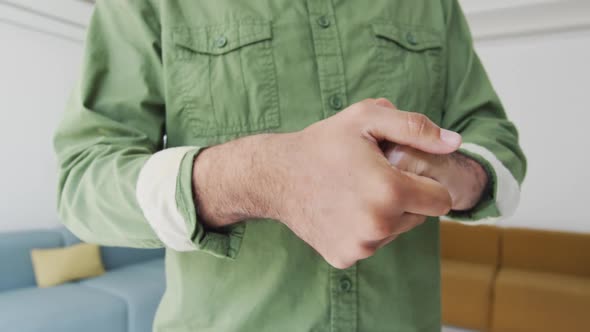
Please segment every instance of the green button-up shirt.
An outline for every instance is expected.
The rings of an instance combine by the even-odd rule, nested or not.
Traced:
[[[473,48],[467,24],[456,0],[407,1],[395,0],[234,0],[103,0],[98,3],[89,28],[82,75],[54,141],[60,164],[59,211],[64,223],[83,240],[109,245],[141,247],[166,247],[167,288],[154,323],[154,331],[440,331],[439,241],[437,220],[432,219],[384,247],[373,256],[343,271],[331,267],[311,248],[277,220],[246,220],[226,229],[205,229],[196,216],[191,189],[192,163],[199,149],[254,133],[295,131],[335,114],[354,102],[367,98],[387,97],[400,109],[423,113],[440,125],[463,134],[462,152],[479,161],[490,174],[490,193],[471,211],[453,214],[455,219],[480,220],[509,215],[515,209],[526,163],[518,144],[516,128],[509,122]]]

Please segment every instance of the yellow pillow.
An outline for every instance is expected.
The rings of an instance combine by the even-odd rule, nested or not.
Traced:
[[[49,249],[32,249],[31,256],[36,280],[38,287],[48,287],[74,280],[102,275],[105,271],[102,262],[98,245],[92,244],[80,243],[69,247]]]

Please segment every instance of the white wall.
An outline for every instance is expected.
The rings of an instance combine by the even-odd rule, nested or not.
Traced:
[[[588,168],[590,164],[590,141],[585,132],[590,93],[590,31],[584,11],[589,8],[588,2],[578,0],[579,7],[553,5],[573,1],[539,0],[501,1],[492,6],[488,1],[462,0],[478,41],[476,46],[511,117],[520,129],[522,145],[529,159],[529,171],[523,189],[521,206],[516,215],[502,225],[590,232],[590,219],[584,209],[590,198],[590,185]],[[44,227],[58,224],[55,206],[56,164],[51,143],[52,134],[60,118],[67,98],[78,72],[82,51],[81,43],[73,41],[81,39],[84,33],[57,21],[33,19],[38,27],[66,38],[58,38],[3,23],[2,17],[11,19],[24,13],[16,8],[2,8],[0,3],[0,40],[2,44],[0,55],[0,109],[3,127],[0,131],[0,231]],[[79,3],[72,1],[71,13],[76,17],[75,23],[83,22],[90,12]],[[68,20],[69,0],[59,0],[60,11],[48,13]],[[534,10],[523,6],[536,2],[549,4]],[[28,0],[10,2],[30,6],[38,2]],[[513,5],[520,7],[513,11],[505,11]],[[499,14],[494,14],[494,8],[500,8]],[[551,33],[571,29],[576,31]],[[26,16],[21,22],[30,22]],[[547,26],[537,22],[550,22]]]
[[[477,49],[510,116],[520,129],[521,143],[528,158],[528,174],[523,188],[520,207],[515,216],[502,223],[507,226],[517,226],[590,232],[590,214],[587,208],[590,204],[590,138],[588,129],[590,124],[590,30],[482,41],[477,44]]]
[[[56,161],[53,154],[52,135],[60,118],[72,86],[77,77],[82,55],[82,44],[17,27],[0,21],[0,40],[2,45],[0,55],[0,114],[2,115],[0,137],[0,231],[32,228],[47,227],[58,224],[56,209]]]

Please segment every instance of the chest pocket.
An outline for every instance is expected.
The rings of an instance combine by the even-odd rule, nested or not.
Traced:
[[[172,35],[173,47],[168,79],[169,103],[181,119],[184,129],[192,133],[193,137],[214,137],[264,131],[280,126],[278,94],[272,49],[272,36],[270,22],[264,21],[249,20],[231,23],[191,28],[176,28]]]
[[[442,44],[440,36],[435,32],[416,27],[395,25],[390,23],[377,23],[372,25],[372,30],[375,39],[376,53],[379,58],[381,81],[381,88],[380,95],[390,99],[398,108],[409,111],[419,112],[430,116],[432,120],[438,121],[442,113],[442,105],[444,97],[444,86],[443,82],[444,68],[442,64]]]

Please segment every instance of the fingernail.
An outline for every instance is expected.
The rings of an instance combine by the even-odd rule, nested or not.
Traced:
[[[461,139],[462,141],[461,135],[453,131],[448,130],[444,129],[441,129],[440,136],[441,140],[445,142],[448,145],[454,147],[458,147],[461,143]]]

